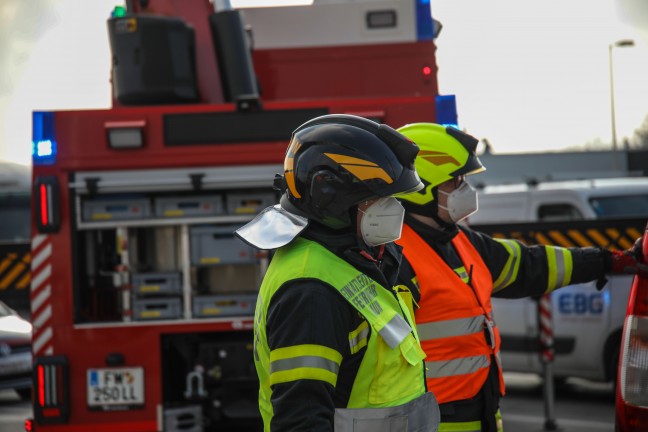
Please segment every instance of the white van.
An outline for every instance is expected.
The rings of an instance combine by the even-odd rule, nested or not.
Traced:
[[[619,248],[629,247],[634,239],[640,236],[648,218],[648,177],[552,182],[536,184],[489,186],[479,190],[479,211],[466,221],[471,228],[496,236],[506,233],[515,238],[511,227],[521,233],[542,226],[551,230],[552,223],[556,224],[554,238],[560,246],[586,246],[585,237],[596,240],[594,245],[607,246],[606,239],[622,239],[615,246]],[[623,323],[631,281],[631,276],[608,276],[608,284],[602,291],[597,290],[595,282],[573,285],[559,289],[551,295],[553,315],[555,353],[554,374],[559,381],[573,376],[598,381],[609,381],[615,378]],[[494,316],[502,337],[502,363],[505,371],[542,373],[542,364],[539,356],[537,300],[529,299],[511,300],[493,298]],[[599,220],[604,223],[597,229],[584,229],[585,236],[579,234],[579,227],[585,220]],[[636,219],[636,226],[621,230],[614,224],[619,220]],[[609,219],[609,225],[602,220]]]

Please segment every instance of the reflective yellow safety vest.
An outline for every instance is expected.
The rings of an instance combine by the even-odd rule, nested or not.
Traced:
[[[347,407],[335,410],[335,431],[373,431],[377,423],[388,417],[394,431],[436,431],[439,421],[438,405],[433,396],[425,391],[423,360],[425,356],[415,330],[408,324],[414,320],[405,294],[397,296],[319,244],[302,238],[297,238],[288,245],[277,250],[261,286],[256,306],[254,330],[254,361],[260,381],[259,404],[266,431],[269,430],[273,412],[271,397],[273,385],[302,379],[321,380],[335,387],[342,356],[339,352],[325,346],[313,345],[301,345],[270,350],[266,336],[266,320],[268,307],[275,292],[288,281],[298,279],[318,279],[334,287],[367,321],[349,335],[351,353],[367,347],[352,388]],[[364,421],[367,426],[358,428]]]
[[[397,243],[404,247],[403,252],[416,274],[421,294],[419,308],[416,312],[416,322],[422,346],[426,353],[426,373],[428,390],[433,392],[440,404],[474,397],[483,386],[489,374],[491,355],[495,356],[498,363],[500,388],[503,395],[504,384],[499,356],[500,346],[500,334],[492,318],[491,296],[493,284],[491,275],[482,259],[463,232],[459,232],[452,242],[466,268],[465,278],[459,275],[443,261],[435,251],[410,226],[404,225],[401,238]],[[486,341],[485,330],[490,332],[490,346]],[[466,283],[470,278],[470,286]]]

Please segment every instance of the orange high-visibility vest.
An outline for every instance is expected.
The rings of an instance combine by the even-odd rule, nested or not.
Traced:
[[[404,224],[401,238],[396,242],[404,248],[403,252],[416,274],[421,295],[416,316],[417,330],[426,356],[426,374],[428,390],[432,391],[440,404],[474,397],[484,385],[490,370],[491,354],[497,359],[501,393],[504,394],[504,384],[499,356],[500,344],[500,335],[492,320],[491,296],[493,283],[491,274],[478,253],[462,231],[451,240],[463,263],[472,288],[409,226]],[[484,332],[490,326],[493,347],[487,342]]]

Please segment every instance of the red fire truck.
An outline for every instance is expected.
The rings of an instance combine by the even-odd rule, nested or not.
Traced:
[[[440,26],[431,16],[429,0],[335,0],[294,7],[231,9],[228,3],[203,0],[133,0],[114,10],[107,23],[112,57],[113,108],[98,110],[40,112],[33,113],[32,270],[31,299],[34,364],[33,419],[26,421],[26,430],[67,432],[255,430],[261,426],[257,406],[258,384],[252,358],[252,318],[257,290],[270,257],[251,249],[233,236],[233,231],[278,199],[271,183],[281,165],[292,130],[307,120],[328,113],[358,114],[396,127],[418,121],[457,122],[453,96],[438,95],[434,42]]]

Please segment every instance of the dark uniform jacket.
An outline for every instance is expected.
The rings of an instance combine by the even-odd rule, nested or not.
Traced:
[[[274,413],[271,423],[271,431],[332,431],[335,407],[346,407],[358,369],[367,347],[354,354],[350,354],[349,334],[365,320],[333,287],[321,281],[312,279],[291,281],[281,287],[273,297],[269,306],[266,325],[267,337],[270,350],[304,344],[322,345],[335,350],[341,354],[343,359],[339,369],[336,388],[323,381],[311,380],[302,380],[274,385],[272,393],[272,402]],[[369,248],[351,232],[341,234],[316,223],[312,223],[300,236],[319,243],[385,287],[392,287],[396,280],[401,258],[401,248],[394,244],[386,245],[380,259],[373,261],[370,256],[377,257],[381,248]]]

